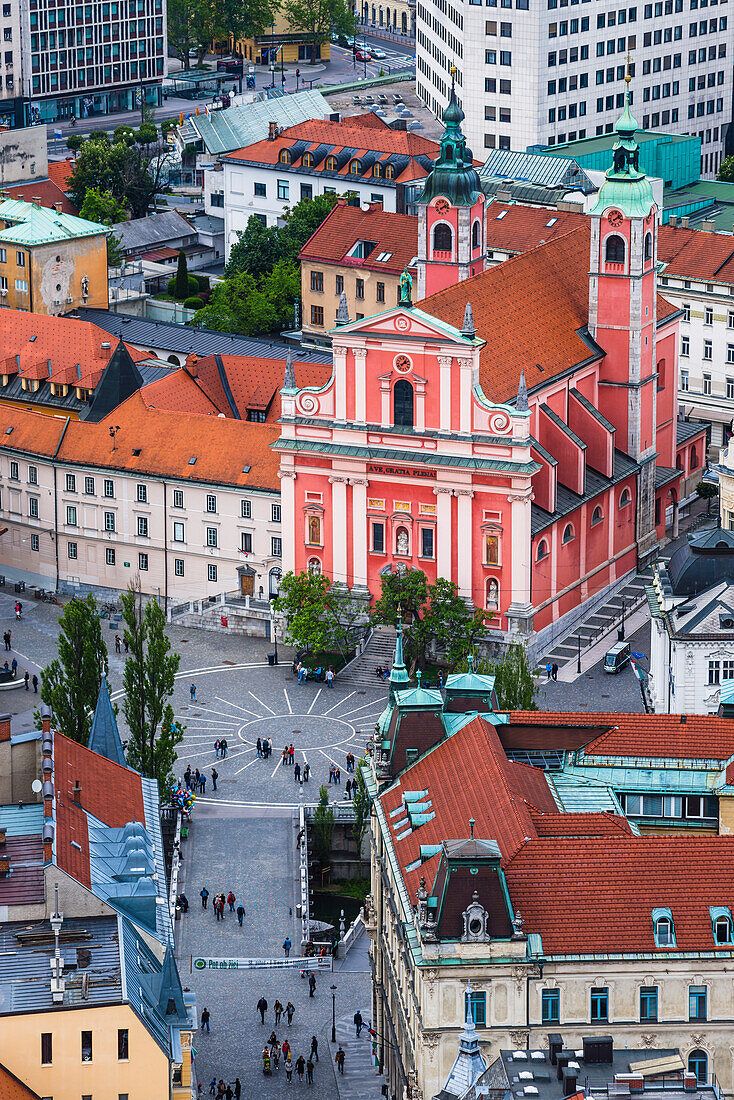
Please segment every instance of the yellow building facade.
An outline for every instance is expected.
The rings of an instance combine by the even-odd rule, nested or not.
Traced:
[[[311,45],[307,32],[294,29],[279,10],[275,15],[273,24],[266,33],[237,41],[234,46],[248,64],[268,66],[272,63],[276,68],[280,68],[282,46],[282,60],[285,65],[301,63],[308,65],[311,55]],[[330,42],[327,40],[319,47],[316,60],[325,61],[330,60]],[[301,76],[307,78],[307,74],[303,71]]]

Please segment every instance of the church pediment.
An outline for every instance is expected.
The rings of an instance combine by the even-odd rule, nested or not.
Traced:
[[[416,308],[398,307],[390,311],[356,321],[331,331],[335,347],[342,343],[341,338],[347,334],[351,336],[356,335],[390,337],[447,342],[447,340],[465,345],[468,353],[474,345],[474,341],[463,336],[459,329]]]

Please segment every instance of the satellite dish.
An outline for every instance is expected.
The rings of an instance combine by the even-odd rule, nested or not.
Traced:
[[[32,783],[32,791],[37,794],[42,791],[42,783],[40,779],[35,779]]]

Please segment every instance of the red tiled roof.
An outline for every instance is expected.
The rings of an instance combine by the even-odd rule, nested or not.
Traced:
[[[372,204],[365,210],[347,204],[345,200],[339,200],[329,215],[306,243],[300,253],[300,260],[314,260],[400,275],[416,256],[418,247],[418,219],[412,216],[384,211],[380,204]],[[349,257],[347,254],[358,241],[370,241],[375,246],[367,259]],[[380,262],[376,257],[385,252],[392,254],[387,262]]]
[[[281,150],[291,148],[298,140],[310,143],[302,152],[320,145],[330,145],[330,153],[338,154],[343,148],[355,151],[337,173],[343,176],[349,176],[349,161],[371,151],[380,152],[382,161],[395,154],[409,156],[411,161],[402,172],[396,172],[395,179],[402,182],[425,177],[429,169],[413,159],[422,155],[434,160],[438,154],[438,144],[409,131],[399,131],[386,127],[376,127],[372,121],[365,126],[361,121],[361,116],[350,116],[340,122],[309,120],[284,129],[274,141],[264,140],[227,154],[230,159],[266,165],[277,165]],[[323,159],[320,164],[309,170],[315,173],[326,170]],[[369,177],[353,177],[357,179],[365,179]]]
[[[86,813],[79,807],[75,805],[68,795],[63,795],[57,802],[55,846],[56,846],[56,861],[59,867],[88,889],[91,888],[91,876],[88,825]]]
[[[210,355],[194,361],[191,356],[187,361],[187,368],[194,376],[199,386],[220,411],[228,417],[234,416],[220,374],[219,360],[239,415],[244,420],[247,415],[247,409],[268,410],[267,423],[276,423],[280,417],[280,401],[279,392],[284,380],[285,359],[258,359],[246,356]],[[303,363],[296,358],[293,363],[298,388],[324,385],[332,375],[331,364]]]
[[[709,905],[730,905],[734,892],[734,848],[730,837],[616,836],[611,844],[606,837],[554,837],[531,840],[521,848],[504,869],[514,908],[522,913],[526,933],[541,933],[544,954],[615,953],[666,953],[654,943],[652,908],[669,907],[673,915],[677,951],[692,952],[715,950]]]
[[[487,206],[487,231],[486,244],[489,249],[507,250],[516,253],[524,252],[581,226],[587,222],[587,214],[572,212],[563,212],[552,209],[527,206],[520,203],[510,204],[494,201]]]
[[[544,726],[607,727],[607,731],[602,733],[585,745],[584,752],[586,756],[612,756],[627,757],[726,760],[734,753],[734,720],[716,716],[698,715],[613,713],[578,713],[526,711],[510,711],[510,722]]]
[[[203,415],[218,415],[220,410],[217,406],[184,368],[180,368],[144,386],[140,391],[141,397],[148,408],[170,411],[182,411]]]
[[[34,1091],[23,1082],[2,1064],[0,1064],[0,1100],[40,1100],[39,1094]]]
[[[557,804],[551,792],[542,769],[516,761],[505,761],[505,773],[509,784],[513,791],[538,811],[556,814]]]
[[[74,162],[73,158],[68,158],[62,161],[50,161],[48,164],[48,176],[64,193],[68,187],[69,180],[74,170]]]
[[[533,815],[533,821],[538,837],[556,837],[567,836],[578,837],[634,835],[627,818],[609,812],[593,813],[557,813],[542,813]]]
[[[661,226],[658,231],[658,259],[665,263],[664,275],[711,280],[724,283],[734,283],[734,237],[730,234],[721,234],[694,229]]]
[[[59,203],[63,212],[78,216],[78,210],[57,183],[50,179],[40,179],[24,183],[8,185],[2,188],[2,192],[8,197],[31,202],[36,201],[42,206],[49,208]]]
[[[422,310],[461,329],[467,300],[471,302],[477,333],[488,341],[480,353],[480,381],[485,394],[492,401],[508,401],[516,396],[521,367],[530,390],[593,356],[593,352],[577,332],[588,324],[588,277],[590,226],[588,219],[580,227],[462,282],[437,293],[419,303]],[[658,295],[658,319],[663,320],[677,310]]]

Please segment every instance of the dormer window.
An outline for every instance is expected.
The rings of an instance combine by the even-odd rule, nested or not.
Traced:
[[[379,162],[374,165],[373,172],[373,176],[376,178],[382,178],[382,167]]]
[[[730,909],[726,907],[715,907],[711,906],[709,910],[712,921],[713,935],[715,944],[720,945],[731,945],[734,940],[734,925]]]
[[[283,150],[280,152],[279,159],[280,164],[291,165],[291,155],[289,150]]]
[[[384,171],[384,178],[390,180],[394,179],[394,165],[386,165]]]
[[[675,947],[676,943],[674,926],[672,914],[669,908],[653,909],[652,916],[655,941],[657,947]]]
[[[337,164],[336,157],[332,155],[326,158],[326,169],[329,171],[337,171]]]
[[[349,169],[350,174],[359,175],[361,174],[361,162],[355,158],[350,162]]]
[[[314,163],[313,153],[308,152],[303,155],[302,162],[305,167],[313,167]]]

